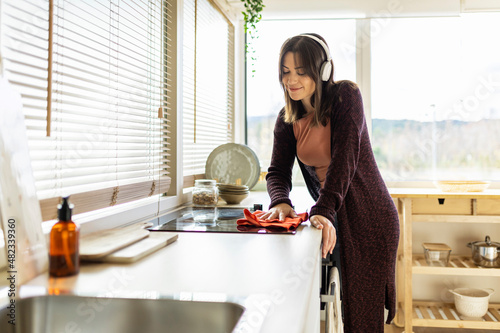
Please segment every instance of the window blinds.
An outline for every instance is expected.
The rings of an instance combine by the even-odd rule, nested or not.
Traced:
[[[234,27],[210,0],[184,0],[184,11],[183,78],[183,155],[184,187],[193,186],[195,178],[204,177],[206,160],[212,150],[222,144],[234,141],[233,127],[234,103]]]
[[[166,192],[170,183],[168,175],[168,119],[173,107],[170,103],[168,87],[172,85],[166,72],[168,67],[165,45],[174,16],[167,1],[129,0],[2,0],[2,52],[6,76],[22,94],[30,151],[38,196],[41,201],[43,220],[55,218],[55,205],[61,195],[72,195],[76,213],[93,210]],[[50,136],[45,135],[49,124]]]

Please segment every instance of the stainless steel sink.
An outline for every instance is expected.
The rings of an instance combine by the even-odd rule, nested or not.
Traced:
[[[243,306],[230,302],[187,301],[168,299],[106,298],[68,295],[61,296],[39,296],[17,300],[15,312],[5,308],[0,311],[0,333],[60,333],[64,332],[99,333],[134,333],[177,332],[181,333],[214,332],[220,333],[233,331],[245,310]],[[8,323],[10,312],[15,318],[15,326]]]

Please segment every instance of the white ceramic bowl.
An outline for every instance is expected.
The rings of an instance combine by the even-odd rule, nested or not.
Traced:
[[[454,296],[455,306],[457,311],[463,316],[469,318],[481,318],[486,314],[488,310],[489,300],[490,296],[494,293],[494,290],[489,288],[482,289],[470,288],[458,288],[450,291]]]
[[[248,197],[249,193],[248,192],[246,193],[241,194],[223,193],[219,193],[220,198],[222,198],[228,204],[238,204],[242,201],[247,197]]]

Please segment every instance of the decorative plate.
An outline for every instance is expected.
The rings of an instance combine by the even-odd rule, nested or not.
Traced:
[[[241,185],[247,185],[250,190],[258,181],[260,174],[260,163],[257,156],[254,151],[247,146],[242,144],[228,143],[219,146],[213,150],[207,159],[205,170],[206,178],[211,179],[216,179],[218,183]]]

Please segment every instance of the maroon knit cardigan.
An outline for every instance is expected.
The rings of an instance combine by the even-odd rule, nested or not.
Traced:
[[[338,221],[337,239],[341,250],[342,298],[344,309],[344,332],[383,333],[384,304],[389,311],[387,323],[391,322],[396,312],[395,267],[399,235],[399,222],[397,210],[378,169],[370,143],[360,91],[353,82],[343,81],[332,86],[326,94],[333,107],[330,121],[331,129],[331,161],[327,171],[324,187],[320,186],[314,168],[298,161],[308,189],[316,203],[310,210],[310,215],[323,215],[333,222],[336,214]],[[277,119],[274,131],[274,142],[271,162],[266,179],[268,192],[271,200],[270,208],[280,203],[292,204],[289,195],[292,187],[291,178],[294,161],[296,157],[296,141],[293,130],[293,125],[283,122],[283,109]]]

